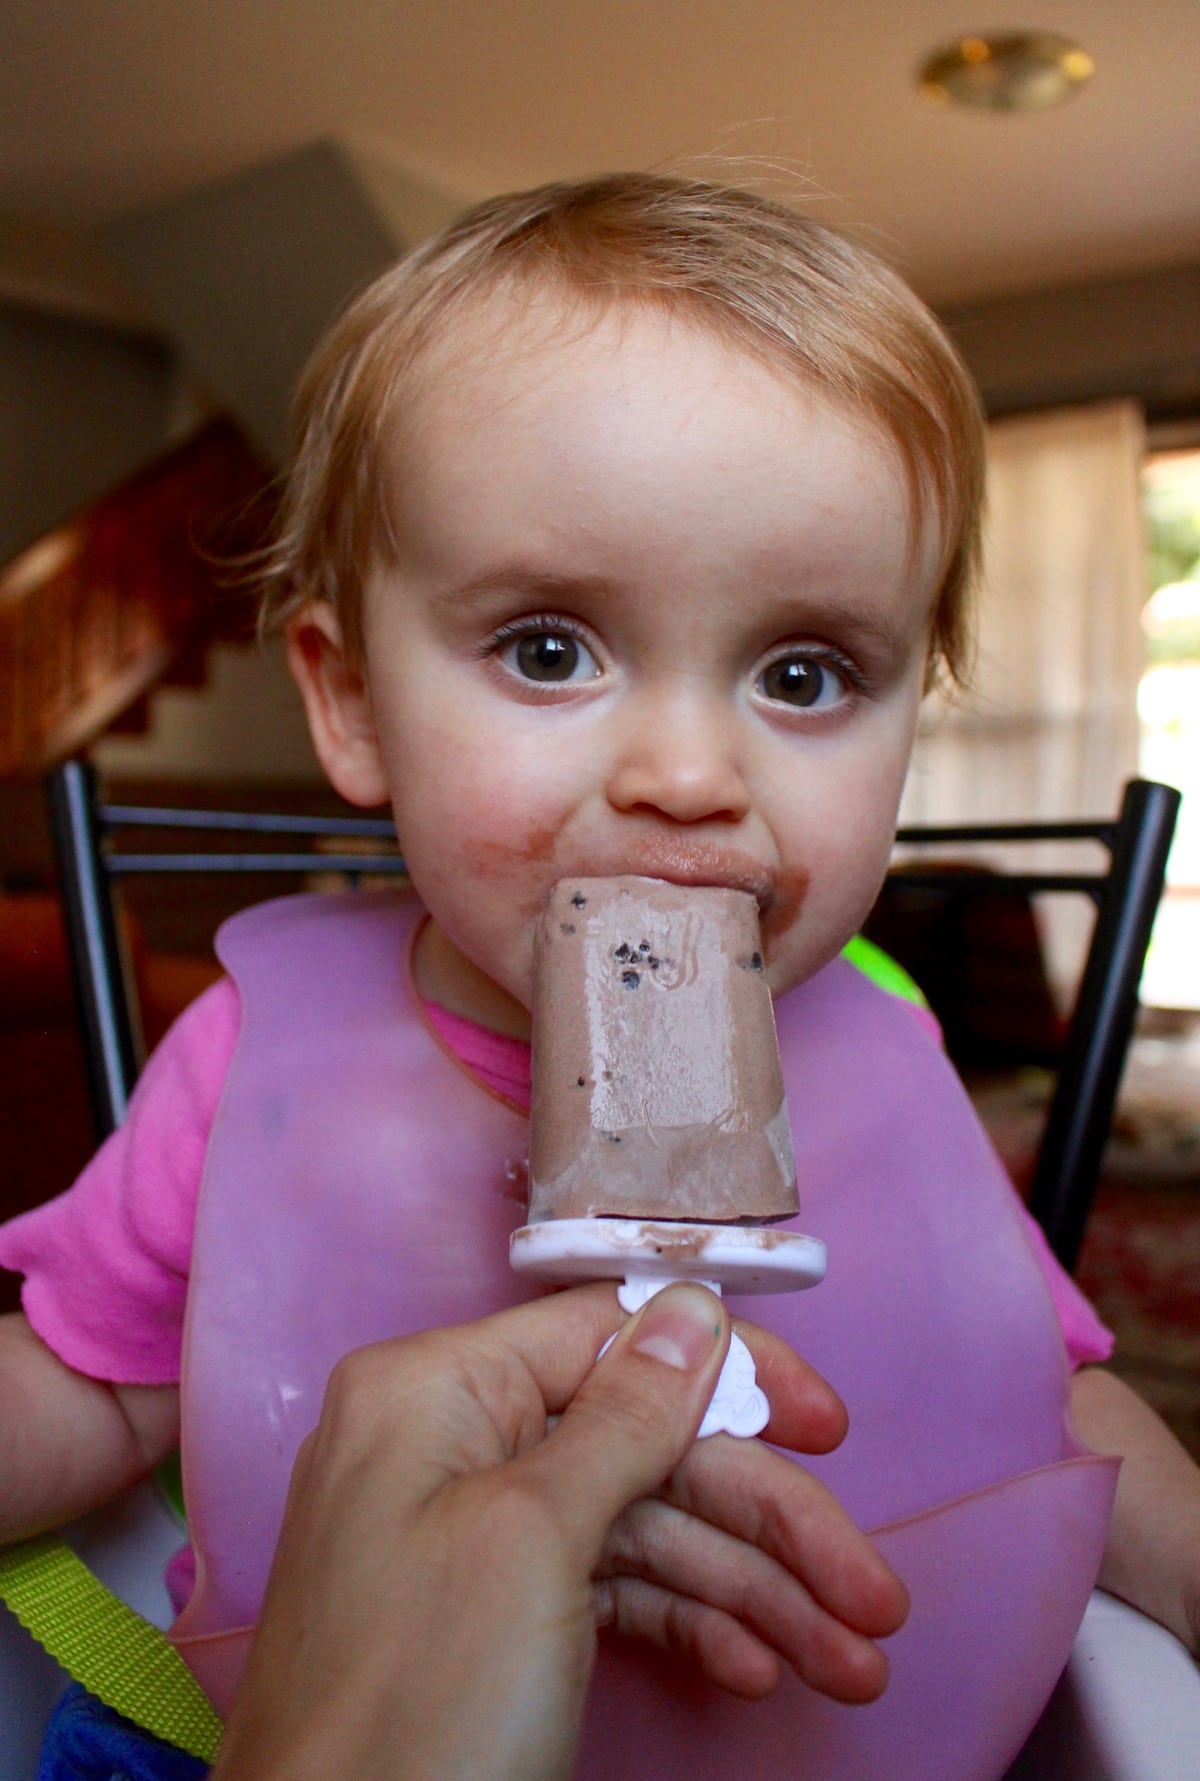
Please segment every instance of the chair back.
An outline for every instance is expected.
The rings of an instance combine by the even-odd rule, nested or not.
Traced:
[[[109,803],[100,798],[95,771],[83,760],[69,760],[47,777],[47,792],[66,932],[83,1031],[89,1090],[97,1136],[102,1140],[120,1123],[143,1059],[141,1027],[125,930],[119,918],[115,889],[122,880],[163,875],[192,879],[201,874],[305,876],[332,874],[353,885],[366,876],[405,874],[390,819],[367,816],[323,816],[165,808]]]
[[[939,849],[1018,843],[1099,843],[1108,861],[1098,869],[1071,871],[964,869],[960,861],[907,859],[889,875],[889,883],[943,891],[955,899],[984,896],[1027,900],[1045,894],[1086,896],[1095,907],[1095,918],[1073,1006],[1056,1049],[1054,1088],[1033,1171],[1028,1203],[1063,1266],[1074,1269],[1095,1191],[1138,1008],[1138,987],[1159,902],[1181,797],[1176,788],[1136,778],[1126,786],[1117,816],[1107,820],[986,825],[928,825],[900,828],[896,841],[902,848]]]

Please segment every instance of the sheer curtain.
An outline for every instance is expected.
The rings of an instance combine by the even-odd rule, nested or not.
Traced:
[[[927,701],[901,815],[905,822],[1030,820],[1101,816],[1115,811],[1123,783],[1137,772],[1138,751],[1137,685],[1144,664],[1140,616],[1146,589],[1139,492],[1145,440],[1139,407],[1121,401],[1000,420],[989,427],[985,571],[979,606],[979,647],[970,692],[956,698],[934,694]],[[1052,976],[1069,979],[1087,925],[1068,910],[1046,933]],[[1054,851],[1045,849],[1040,864],[1054,868]]]

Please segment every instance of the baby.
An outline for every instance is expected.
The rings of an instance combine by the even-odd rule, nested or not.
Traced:
[[[69,1195],[7,1227],[0,1262],[25,1272],[24,1314],[4,1331],[4,1393],[20,1435],[0,1463],[0,1534],[9,1539],[94,1504],[170,1450],[181,1423],[196,1582],[173,1636],[215,1700],[230,1698],[261,1600],[292,1461],[340,1356],[384,1336],[475,1317],[530,1294],[507,1270],[507,1236],[523,1219],[533,930],[558,879],[630,873],[754,893],[793,1117],[806,1229],[829,1242],[830,1276],[818,1292],[753,1306],[831,1379],[848,1404],[852,1432],[837,1454],[798,1466],[759,1443],[702,1442],[665,1499],[616,1529],[602,1587],[606,1616],[669,1654],[614,1636],[601,1657],[578,1771],[585,1776],[1000,1775],[1046,1699],[1097,1573],[1196,1647],[1200,1626],[1200,1474],[1154,1416],[1101,1367],[1110,1340],[1026,1221],[935,1042],[910,1008],[868,984],[838,955],[871,908],[887,864],[921,699],[936,673],[962,674],[982,496],[982,425],[971,384],[933,318],[873,255],[784,208],[738,191],[650,176],[615,177],[485,203],[382,277],[337,322],[307,373],[278,543],[267,567],[266,620],[283,626],[318,756],[334,787],[355,805],[390,804],[416,894],[282,900],[236,919],[219,945],[229,976],[187,1013],[145,1071],[127,1122]],[[914,1602],[882,1701],[850,1710],[882,1683],[861,1647],[896,1623],[879,1604],[848,1606],[797,1557],[817,1474],[907,1582]]]

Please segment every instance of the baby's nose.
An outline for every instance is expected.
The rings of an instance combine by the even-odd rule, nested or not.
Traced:
[[[736,749],[735,726],[691,699],[645,699],[627,721],[609,774],[608,799],[613,808],[622,813],[642,812],[661,815],[676,823],[739,822],[750,810],[750,789]]]

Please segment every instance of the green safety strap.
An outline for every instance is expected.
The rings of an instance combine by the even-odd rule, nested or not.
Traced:
[[[862,935],[856,935],[843,949],[842,956],[871,981],[888,993],[927,1009],[929,1005],[926,998],[912,977],[884,950]]]
[[[0,1599],[47,1652],[91,1693],[146,1730],[207,1762],[214,1760],[221,1736],[221,1722],[179,1655],[160,1631],[107,1589],[59,1536],[46,1534],[0,1550]],[[910,975],[878,946],[859,935],[842,950],[847,961],[886,992],[927,1007],[926,999]],[[177,1479],[163,1476],[161,1482],[179,1507]]]
[[[75,1679],[108,1705],[158,1737],[209,1763],[214,1760],[222,1732],[220,1719],[178,1653],[160,1630],[108,1590],[59,1535],[49,1532],[0,1550],[0,1598],[37,1642]]]

